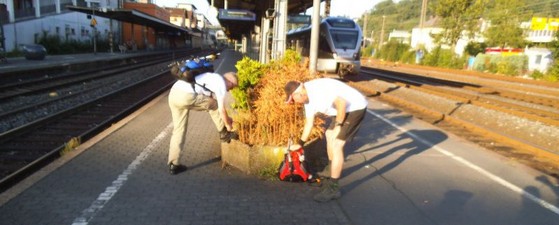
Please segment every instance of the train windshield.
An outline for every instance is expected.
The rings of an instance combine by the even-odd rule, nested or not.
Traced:
[[[331,29],[330,31],[332,38],[333,43],[335,48],[338,49],[355,49],[358,41],[358,32],[356,31],[340,30]]]

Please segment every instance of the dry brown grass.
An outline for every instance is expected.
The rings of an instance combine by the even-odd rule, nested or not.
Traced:
[[[253,91],[252,96],[256,98],[251,103],[251,110],[239,111],[236,116],[235,120],[237,124],[241,142],[250,145],[285,145],[290,137],[294,140],[299,140],[304,124],[304,108],[300,105],[289,104],[285,103],[286,96],[284,90],[284,86],[288,81],[293,80],[305,82],[320,77],[317,74],[311,75],[308,69],[308,63],[300,63],[293,60],[283,60],[271,63],[265,70],[264,74],[260,81]],[[318,118],[315,121],[315,128],[312,133],[310,138],[315,138],[321,136],[324,119]]]

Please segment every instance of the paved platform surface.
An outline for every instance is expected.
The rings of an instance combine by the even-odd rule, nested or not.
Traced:
[[[163,95],[139,113],[81,152],[7,200],[0,208],[0,224],[248,224],[438,224],[559,224],[559,189],[551,178],[472,144],[374,100],[370,100],[368,113],[356,138],[347,148],[342,181],[342,199],[325,203],[316,203],[311,198],[319,190],[306,184],[263,180],[228,167],[221,169],[219,139],[208,113],[192,112],[182,162],[191,168],[187,171],[173,176],[167,173],[166,161],[172,125],[167,96]],[[238,53],[227,51],[216,69],[220,73],[234,69],[234,63],[242,57]]]

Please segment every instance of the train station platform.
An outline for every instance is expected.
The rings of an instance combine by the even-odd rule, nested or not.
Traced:
[[[208,113],[192,111],[182,160],[190,169],[176,175],[169,175],[166,164],[172,124],[166,93],[117,124],[11,189],[0,195],[0,224],[199,224],[354,224],[359,225],[416,224],[559,224],[559,188],[552,178],[459,138],[374,99],[369,99],[369,108],[360,130],[352,143],[346,146],[346,159],[341,184],[342,198],[325,203],[314,202],[311,197],[320,190],[307,184],[263,180],[230,167],[221,168],[219,138]],[[221,55],[219,64],[215,68],[218,73],[235,70],[234,64],[243,57],[237,52],[226,50]]]

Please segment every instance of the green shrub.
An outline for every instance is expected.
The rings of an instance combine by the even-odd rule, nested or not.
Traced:
[[[46,48],[49,55],[68,54],[84,53],[93,52],[94,50],[93,40],[89,41],[82,41],[71,39],[63,40],[60,36],[56,35],[49,35],[47,31],[43,31],[40,35],[38,34],[35,35],[35,42],[42,45]],[[98,38],[96,41],[97,52],[107,52],[110,50],[109,41],[108,39],[104,39]]]
[[[439,46],[430,52],[426,54],[422,62],[423,65],[431,66],[436,67],[450,68],[459,69],[463,69],[467,59],[458,57],[452,50],[448,49],[443,49]]]
[[[361,49],[362,55],[362,57],[372,57],[372,51],[374,50],[374,46],[372,45],[370,45],[366,47]]]
[[[383,60],[395,62],[400,60],[405,53],[410,49],[410,46],[396,41],[391,41],[384,45],[383,45],[381,49],[376,53],[376,57],[380,59],[385,59]]]
[[[530,77],[531,77],[536,80],[540,80],[544,78],[544,74],[538,70],[533,71],[530,75]]]
[[[482,54],[478,54],[474,63],[473,69],[478,71],[496,73],[514,76],[518,76],[527,70],[528,61],[528,57],[524,55],[511,55],[507,56],[490,54],[492,55]]]
[[[263,74],[264,65],[257,61],[251,59],[245,56],[242,60],[238,61],[235,67],[237,68],[238,84],[238,88],[232,89],[231,93],[235,101],[232,108],[239,109],[251,109],[250,103],[252,102],[251,97],[254,88]]]
[[[548,81],[554,82],[558,82],[559,80],[559,64],[556,63],[556,64],[552,66],[542,79]]]
[[[403,63],[412,64],[416,63],[415,62],[416,51],[410,50],[412,51],[407,51],[402,54],[400,61]]]

